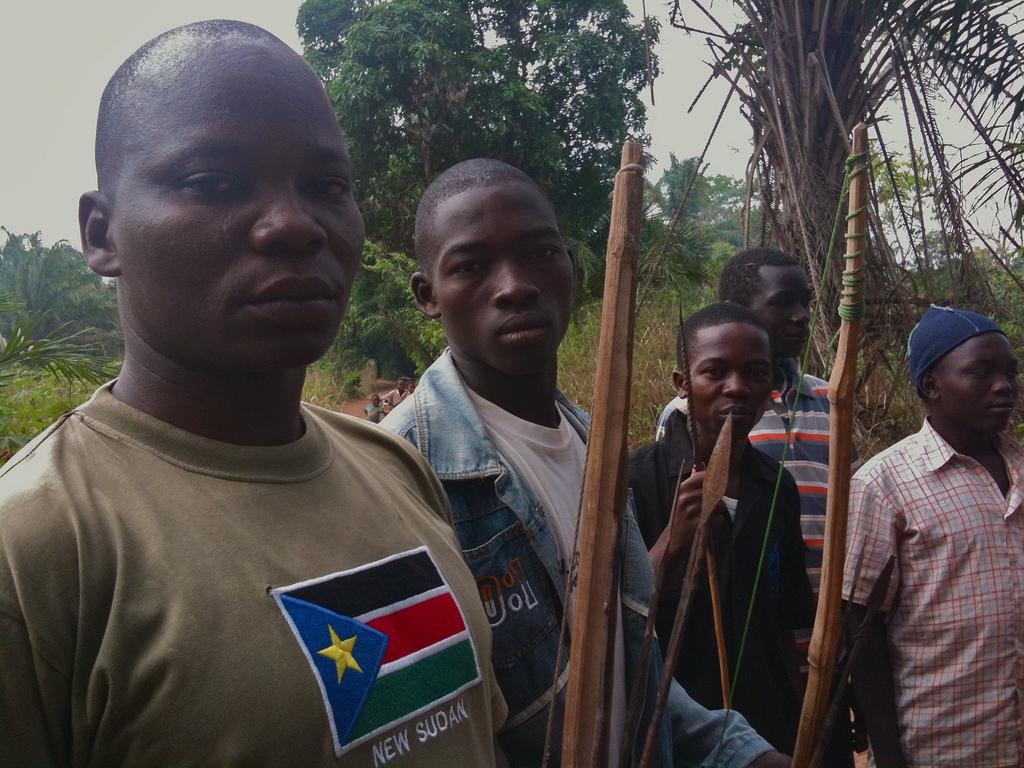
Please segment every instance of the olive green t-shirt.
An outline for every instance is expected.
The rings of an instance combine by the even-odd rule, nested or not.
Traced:
[[[303,405],[304,437],[289,445],[250,448],[219,443],[172,427],[115,400],[108,384],[0,468],[0,765],[33,766],[486,766],[494,763],[493,737],[506,712],[491,671],[489,628],[451,529],[444,493],[415,450],[370,423]]]

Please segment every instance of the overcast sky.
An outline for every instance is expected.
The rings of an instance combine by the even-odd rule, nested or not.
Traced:
[[[176,25],[207,18],[234,18],[260,25],[300,50],[295,21],[299,0],[177,0],[172,3],[154,3],[135,0],[60,0],[56,2],[0,1],[0,29],[4,30],[0,56],[0,225],[16,233],[41,231],[46,244],[64,238],[79,246],[76,209],[79,194],[95,187],[93,156],[96,110],[103,87],[115,68],[143,42]],[[653,153],[665,164],[671,151],[682,157],[699,154],[726,92],[721,88],[706,94],[697,113],[687,116],[684,112],[706,75],[702,42],[667,27],[667,0],[647,0],[648,12],[663,19],[664,27],[658,52],[666,73],[656,83],[656,107],[650,111],[648,128],[653,137]],[[709,156],[712,171],[741,175],[749,149],[748,130],[734,105]],[[641,0],[627,0],[627,4],[638,12]]]

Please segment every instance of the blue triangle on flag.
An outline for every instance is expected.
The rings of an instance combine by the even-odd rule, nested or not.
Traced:
[[[388,636],[355,620],[286,594],[278,594],[277,598],[305,652],[307,658],[317,677],[330,718],[335,739],[335,751],[339,754],[364,706],[376,679],[388,644]]]

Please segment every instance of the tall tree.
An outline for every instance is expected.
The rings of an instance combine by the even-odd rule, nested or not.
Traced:
[[[628,136],[644,138],[645,109],[638,95],[649,77],[643,26],[633,23],[622,0],[558,0],[543,2],[489,2],[481,0],[306,0],[299,11],[298,26],[308,59],[323,77],[347,134],[356,169],[358,189],[370,237],[388,249],[409,252],[414,211],[422,190],[438,173],[457,161],[476,156],[497,157],[525,170],[549,191],[568,236],[589,240],[606,209],[621,142]]]

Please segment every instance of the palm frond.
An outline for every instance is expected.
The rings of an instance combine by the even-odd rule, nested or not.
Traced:
[[[82,345],[76,342],[76,334],[65,334],[60,329],[38,338],[32,338],[40,321],[36,318],[20,318],[13,326],[0,349],[0,385],[14,377],[16,366],[39,367],[45,369],[57,378],[69,383],[79,381],[99,384],[112,376],[111,361],[97,354],[97,350],[88,345]]]

